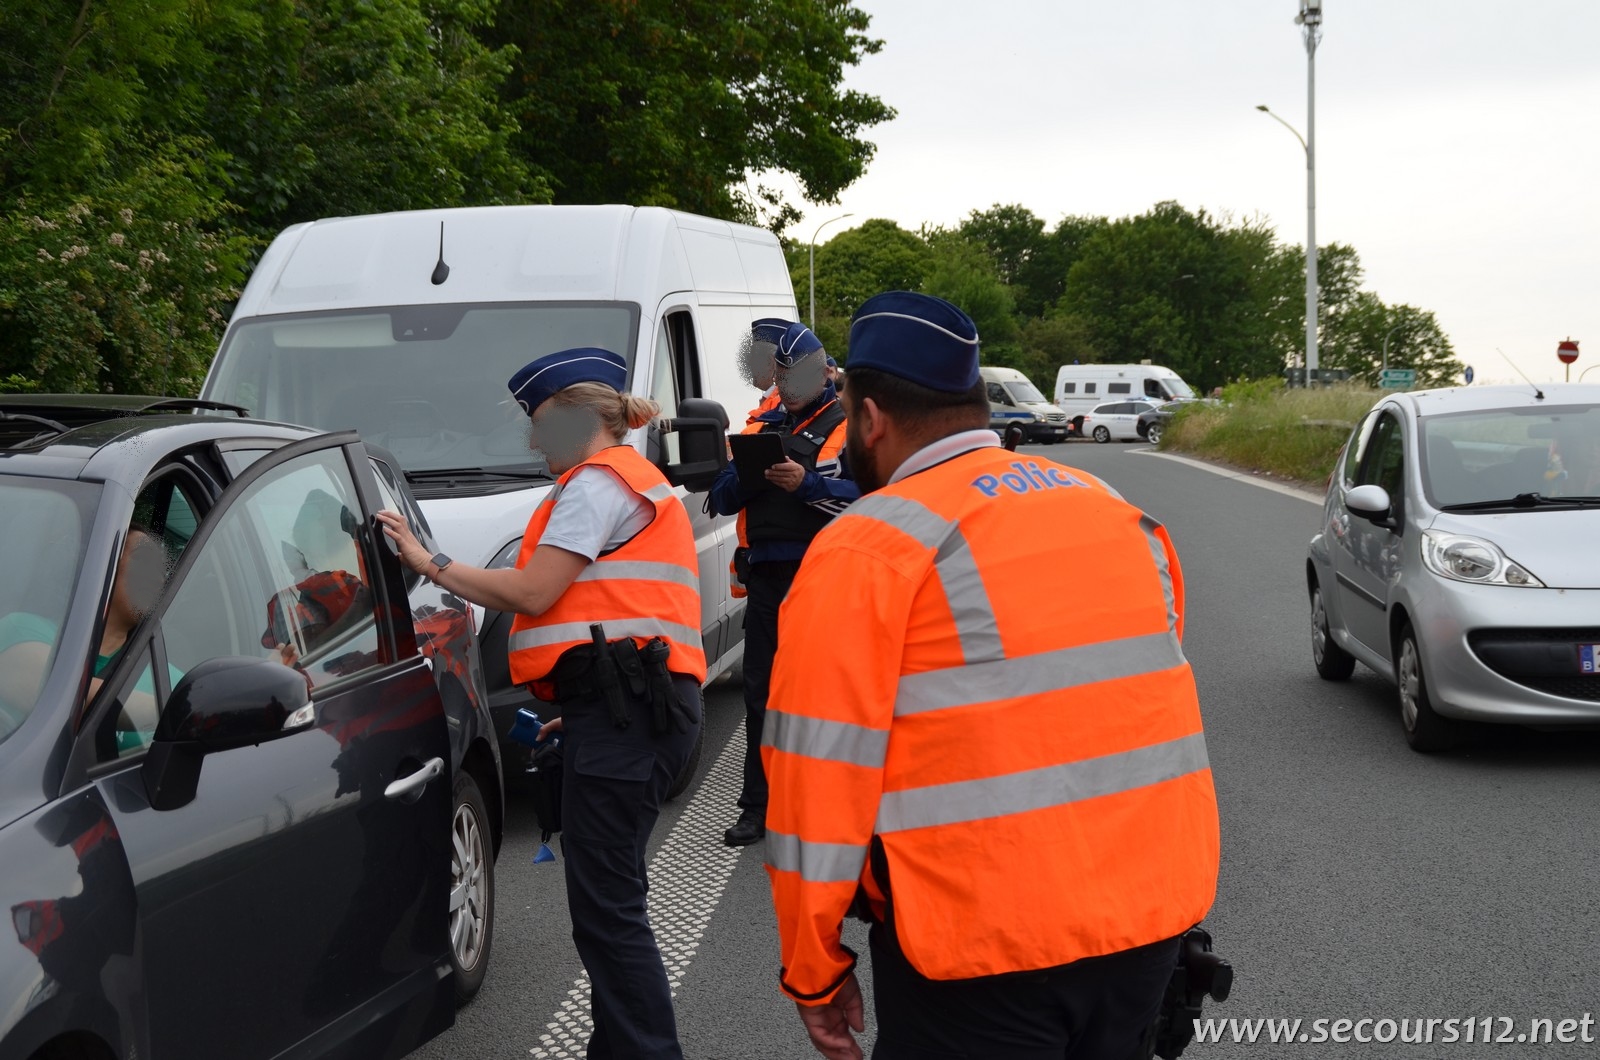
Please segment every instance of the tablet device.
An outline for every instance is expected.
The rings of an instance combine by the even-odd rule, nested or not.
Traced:
[[[747,490],[757,488],[766,483],[764,473],[766,469],[784,461],[786,456],[781,435],[773,433],[729,435],[729,440],[737,473],[742,487]]]

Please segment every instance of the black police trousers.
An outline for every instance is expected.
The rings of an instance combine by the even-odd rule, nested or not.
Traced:
[[[888,927],[874,923],[870,932],[873,1004],[879,1030],[871,1060],[1135,1060],[1147,1028],[1154,1020],[1177,962],[1177,938],[1045,970],[966,980],[940,981],[926,979],[911,966]]]
[[[761,742],[773,664],[778,645],[778,616],[780,607],[793,583],[800,566],[799,561],[753,563],[746,582],[747,596],[744,624],[743,678],[746,710],[746,747],[742,787],[737,805],[743,809],[765,810],[768,800],[768,786],[760,755]]]
[[[614,727],[606,703],[598,696],[563,703],[565,747],[562,784],[563,848],[568,902],[576,947],[591,980],[593,1031],[586,1055],[593,1060],[682,1060],[667,974],[646,914],[646,847],[663,799],[687,760],[698,735],[697,725],[682,734],[672,725],[666,734],[653,734],[649,699],[628,696],[629,726]],[[701,687],[695,679],[673,675],[675,693],[701,718]]]

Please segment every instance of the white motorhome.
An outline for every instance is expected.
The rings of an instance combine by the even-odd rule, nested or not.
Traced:
[[[1192,388],[1171,369],[1151,364],[1073,364],[1059,367],[1055,386],[1054,403],[1071,417],[1075,430],[1080,428],[1083,415],[1102,403],[1120,398],[1149,400],[1158,404],[1174,400],[1191,400],[1197,397]]]
[[[660,403],[664,417],[709,415],[704,398],[741,417],[760,397],[740,376],[735,351],[755,318],[798,316],[787,267],[778,239],[765,230],[661,209],[618,206],[508,206],[434,210],[320,220],[287,228],[263,255],[238,304],[202,391],[205,398],[244,406],[257,416],[330,430],[352,428],[396,457],[444,551],[479,566],[512,566],[529,517],[554,481],[529,452],[526,419],[505,387],[513,372],[537,356],[577,346],[598,346],[619,353],[630,362],[630,390]],[[742,656],[742,601],[729,595],[728,568],[734,545],[734,519],[705,515],[698,497],[685,500],[698,543],[703,642],[712,679]],[[509,615],[479,614],[490,699],[503,735],[527,695],[509,682],[504,651]],[[654,425],[631,432],[627,442],[665,466],[693,453],[700,459],[697,489],[708,488],[705,434],[664,433]],[[712,465],[724,449],[718,430]]]

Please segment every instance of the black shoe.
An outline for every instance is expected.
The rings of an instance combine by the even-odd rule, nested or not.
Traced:
[[[752,844],[762,839],[766,834],[764,810],[743,809],[735,825],[726,830],[724,834],[724,844],[731,847],[739,847]]]

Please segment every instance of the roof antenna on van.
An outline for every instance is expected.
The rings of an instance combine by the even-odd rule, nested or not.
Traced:
[[[1535,396],[1537,400],[1544,400],[1545,396],[1540,388],[1523,372],[1521,368],[1497,347],[1496,352],[1500,354],[1524,379],[1535,391]]]
[[[431,283],[436,286],[441,285],[447,280],[450,272],[450,266],[444,261],[443,254],[444,232],[444,221],[440,222],[440,236],[439,257],[431,276]]]

